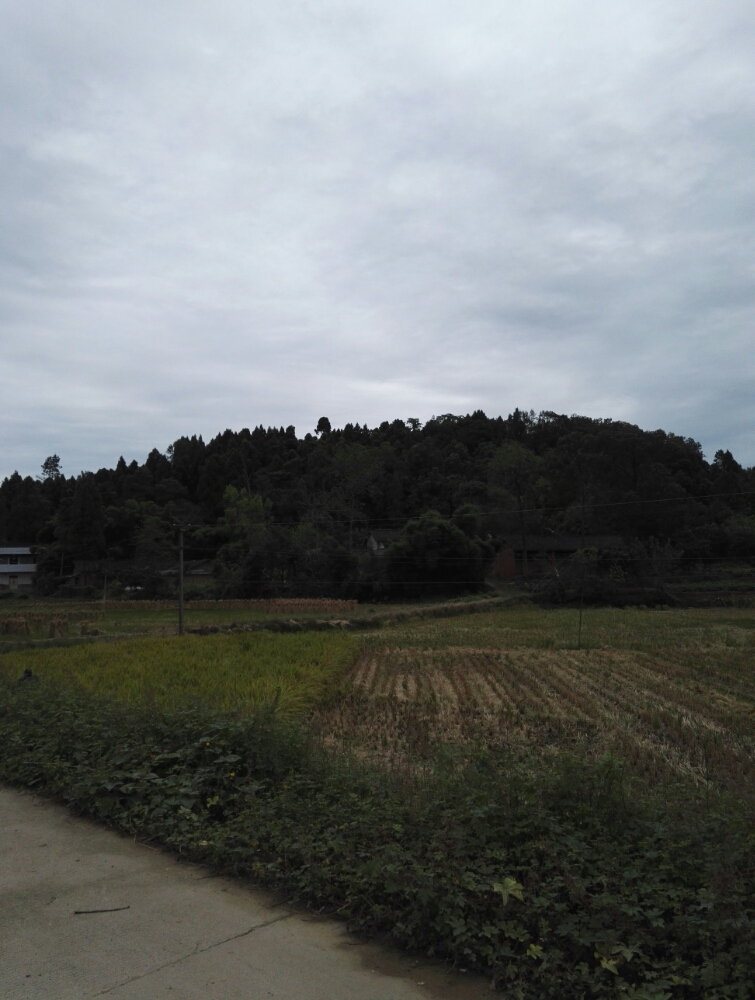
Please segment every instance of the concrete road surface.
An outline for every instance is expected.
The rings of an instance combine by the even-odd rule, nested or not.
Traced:
[[[218,878],[206,869],[176,860],[175,856],[139,844],[67,813],[66,809],[29,794],[0,788],[0,999],[7,1000],[81,1000],[103,996],[116,1000],[268,1000],[428,1000],[477,1000],[494,996],[485,982],[351,938],[341,923],[309,917],[276,904],[268,895],[239,881]]]

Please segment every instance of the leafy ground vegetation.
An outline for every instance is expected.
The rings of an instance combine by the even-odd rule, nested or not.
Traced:
[[[355,637],[326,634],[188,637],[123,645],[152,655],[172,645],[217,666],[219,649],[241,650],[236,639],[263,639],[267,646],[245,647],[250,657],[277,663],[288,642],[329,641],[325,654],[343,682],[337,696],[329,683],[299,701],[302,708],[323,697],[315,711],[287,717],[269,702],[255,713],[213,710],[197,699],[180,707],[128,694],[130,704],[82,682],[87,669],[54,659],[84,648],[5,653],[0,684],[0,779],[64,797],[75,809],[143,838],[155,838],[192,857],[243,874],[323,911],[340,914],[363,933],[386,933],[398,944],[445,957],[464,968],[484,971],[511,998],[620,998],[678,1000],[743,1000],[755,994],[755,810],[753,806],[754,616],[748,611],[587,611],[577,650],[576,613],[520,607],[509,611],[406,623]],[[35,672],[31,679],[17,679],[27,665]]]

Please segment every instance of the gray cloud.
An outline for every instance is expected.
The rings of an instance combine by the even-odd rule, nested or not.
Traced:
[[[0,0],[0,382],[5,403],[1,473],[34,472],[47,454],[57,450],[68,473],[143,455],[179,435],[263,423],[311,429],[322,412],[339,424],[478,409],[505,414],[515,406],[609,416],[696,437],[708,453],[725,446],[749,464],[755,460],[752,435],[755,161],[755,17],[751,4],[694,0],[554,3],[428,2],[210,3]]]

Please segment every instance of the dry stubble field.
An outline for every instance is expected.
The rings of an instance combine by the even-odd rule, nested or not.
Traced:
[[[613,749],[652,786],[689,779],[699,786],[723,788],[748,796],[755,792],[755,614],[751,609],[650,611],[602,609],[584,612],[583,649],[576,649],[576,611],[546,611],[527,607],[490,614],[414,623],[369,637],[357,662],[345,680],[346,697],[316,715],[328,742],[350,744],[362,756],[407,768],[432,756],[441,744],[463,748],[500,747],[551,753],[567,748],[598,756]]]

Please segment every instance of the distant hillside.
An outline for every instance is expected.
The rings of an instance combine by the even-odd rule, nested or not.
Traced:
[[[156,592],[170,585],[170,576],[158,572],[176,562],[176,524],[185,522],[188,560],[211,560],[213,587],[227,594],[297,593],[386,594],[401,575],[398,566],[420,558],[413,571],[418,585],[423,572],[432,576],[433,551],[465,568],[460,582],[478,587],[503,539],[513,535],[620,536],[636,552],[662,548],[680,564],[755,556],[755,469],[743,469],[729,452],[718,452],[710,464],[695,441],[659,430],[648,432],[628,423],[517,410],[506,418],[489,418],[479,411],[467,416],[444,415],[427,422],[397,420],[373,429],[350,424],[334,430],[323,417],[316,432],[298,438],[293,427],[226,431],[205,444],[201,437],[180,437],[163,455],[155,448],[142,465],[120,459],[114,467],[66,479],[54,455],[46,461],[39,479],[14,474],[0,484],[0,539],[5,544],[36,544],[42,585],[51,591],[64,586],[76,566],[111,567],[111,578]],[[408,540],[376,553],[365,544],[373,529],[397,529],[431,511],[437,512]]]

